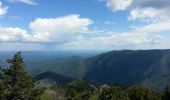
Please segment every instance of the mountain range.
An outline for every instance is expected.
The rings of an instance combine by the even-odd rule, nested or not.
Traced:
[[[131,85],[143,85],[147,87],[149,87],[157,91],[160,91],[166,86],[170,83],[170,50],[121,50],[117,51],[112,51],[104,53],[99,54],[95,54],[92,56],[86,56],[86,57],[78,55],[73,55],[58,59],[58,58],[45,59],[41,60],[37,59],[35,61],[29,62],[28,62],[27,66],[29,70],[27,71],[29,72],[34,76],[38,76],[40,73],[47,72],[46,75],[50,71],[51,71],[55,72],[51,75],[53,76],[57,76],[62,75],[68,77],[72,79],[81,79],[89,81],[93,83],[100,84],[107,84],[112,85],[110,84]],[[32,57],[35,55],[31,56]],[[53,74],[56,73],[58,74]]]

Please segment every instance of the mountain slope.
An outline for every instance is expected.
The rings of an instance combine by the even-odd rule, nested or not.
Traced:
[[[116,83],[124,85],[142,84],[144,85],[152,88],[156,88],[158,90],[164,88],[169,82],[170,84],[170,50],[135,50],[137,51],[129,50],[123,50],[121,51],[113,51],[94,57],[87,59],[86,64],[88,68],[88,72],[85,74],[84,79],[87,80],[98,83],[105,84],[111,84]]]
[[[113,51],[109,52],[96,56],[88,58],[83,58],[75,56],[64,59],[61,60],[54,63],[52,63],[46,67],[43,72],[48,71],[52,71],[59,74],[77,79],[83,79],[91,82],[97,84],[113,84],[128,85],[141,84],[159,91],[163,89],[164,87],[170,83],[170,50],[123,50],[119,51]]]
[[[76,56],[66,57],[64,58],[61,56],[62,59],[58,59],[58,57],[54,56],[47,58],[49,59],[44,59],[40,57],[35,57],[38,59],[36,60],[31,61],[28,63],[26,62],[28,66],[29,71],[33,73],[36,75],[40,73],[48,71],[52,71],[61,75],[69,77],[76,79],[84,79],[96,84],[113,84],[128,85],[141,84],[152,88],[158,90],[160,90],[170,83],[170,50],[121,50],[119,51],[113,51],[102,54],[92,57],[87,58]],[[35,54],[33,57],[36,56]]]
[[[47,72],[42,73],[34,77],[35,80],[46,80],[58,83],[62,84],[66,84],[72,81],[74,79],[58,74],[51,71],[47,71]]]
[[[80,76],[76,74],[78,73],[73,73],[79,68],[75,67],[77,68],[74,67],[77,66],[79,67],[79,64],[83,65],[85,64],[81,64],[84,57],[85,58],[91,57],[95,55],[102,54],[100,53],[104,51],[22,51],[22,55],[26,64],[26,69],[30,74],[34,76],[43,72],[48,71],[53,71],[57,73],[61,74],[65,76],[79,77]],[[6,60],[12,57],[17,51],[11,51],[1,52],[0,50],[0,66],[4,68],[10,67]],[[78,61],[79,59],[80,61],[80,62]],[[66,62],[68,63],[65,63]],[[70,65],[72,66],[69,66]]]
[[[71,87],[78,89],[96,89],[96,87],[90,83],[86,81],[82,80],[73,80],[72,82],[68,83],[68,86]]]

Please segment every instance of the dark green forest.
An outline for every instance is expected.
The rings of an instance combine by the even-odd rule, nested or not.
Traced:
[[[53,76],[53,78],[61,78],[57,76],[65,76],[61,79],[66,78],[86,80],[91,82],[94,84],[109,84],[107,85],[118,84],[127,86],[136,85],[140,85],[151,88],[155,91],[160,92],[170,83],[170,50],[168,49],[163,49],[161,50],[124,50],[112,51],[104,53],[98,54],[95,53],[90,56],[86,56],[80,54],[73,53],[69,54],[66,52],[65,54],[60,52],[36,52],[32,51],[28,52],[22,52],[22,56],[23,56],[27,66],[25,69],[31,76],[38,79],[38,80],[49,75]],[[5,63],[8,58],[12,56],[16,52],[0,52],[0,66],[2,66],[2,68],[9,68],[9,64]],[[39,75],[46,72],[45,76],[41,77],[39,77],[43,75]],[[57,83],[61,83],[58,80]],[[58,74],[59,75],[54,75],[54,74]]]
[[[60,75],[52,72],[48,72],[44,74],[40,75],[35,78],[28,74],[25,70],[26,65],[22,57],[20,52],[16,54],[15,54],[13,58],[12,59],[8,59],[7,61],[10,66],[9,68],[3,69],[5,68],[0,68],[0,100],[170,100],[170,86],[168,86],[163,90],[161,92],[157,92],[149,88],[145,87],[141,85],[131,85],[127,86],[117,85],[113,83],[112,84],[114,85],[98,84],[92,83],[84,80],[78,79],[77,80]],[[52,81],[54,79],[61,80],[65,80],[63,81],[58,81],[60,82]],[[45,76],[49,76],[45,77],[47,80],[42,79]],[[49,78],[50,75],[53,78]]]

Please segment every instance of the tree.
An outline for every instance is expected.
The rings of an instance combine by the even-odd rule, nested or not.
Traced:
[[[99,96],[100,100],[129,100],[128,96],[126,92],[122,87],[118,86],[112,86],[110,87],[106,85],[102,86],[101,85],[100,91],[100,95]]]
[[[1,100],[5,100],[5,91],[4,93],[5,89],[4,78],[4,71],[0,66],[0,100],[3,99]]]
[[[25,70],[25,64],[22,57],[21,56],[21,52],[17,52],[12,59],[7,60],[7,61],[10,65],[10,68],[5,70],[4,69],[4,73],[1,84],[2,84],[3,87],[0,87],[4,89],[1,91],[3,94],[3,95],[0,99],[7,100],[32,100],[36,98],[42,91],[39,91],[41,90],[35,88],[35,83],[30,75],[27,74]]]
[[[162,100],[170,100],[170,86],[167,86],[165,89],[165,90],[162,96]]]
[[[127,91],[129,96],[130,100],[160,100],[159,94],[158,96],[155,92],[148,88],[146,88],[142,86],[132,86],[130,87],[129,87]]]

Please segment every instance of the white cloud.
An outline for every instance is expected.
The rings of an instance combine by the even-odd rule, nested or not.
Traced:
[[[138,9],[133,9],[130,13],[130,15],[128,19],[130,20],[134,20],[141,19],[146,21],[149,20],[157,20],[157,16],[158,12],[157,14],[158,11],[156,9],[152,8],[144,8],[146,9],[136,8]]]
[[[14,42],[18,41],[22,41],[22,40],[27,38],[28,36],[27,32],[26,31],[19,28],[14,28],[10,27],[12,28],[0,28],[0,41],[3,42],[7,42],[14,41]]]
[[[14,3],[18,2],[27,4],[32,5],[36,5],[38,4],[34,1],[36,0],[7,0],[10,2]]]
[[[29,33],[25,30],[18,28],[0,28],[0,41],[4,41],[7,42],[11,41],[18,42],[57,42],[67,42],[71,40],[77,36],[89,31],[88,27],[93,21],[87,18],[80,18],[80,16],[75,14],[76,15],[72,15],[56,18],[38,18],[34,20],[34,21],[30,23],[30,28],[32,32],[31,34],[27,34]]]
[[[79,15],[69,15],[67,16],[55,18],[38,18],[31,22],[29,26],[31,30],[31,33],[29,33],[25,30],[20,28],[15,28],[11,27],[7,28],[0,28],[0,37],[1,47],[3,42],[11,46],[9,42],[16,43],[16,44],[24,47],[23,44],[27,44],[30,48],[30,44],[34,46],[31,47],[37,46],[35,45],[46,43],[44,44],[49,43],[56,44],[57,48],[64,49],[88,49],[95,50],[96,48],[101,49],[113,49],[113,47],[118,47],[130,45],[136,47],[134,46],[141,45],[146,45],[161,44],[164,39],[165,38],[159,35],[154,33],[156,32],[169,31],[170,29],[169,27],[170,25],[168,22],[163,23],[151,24],[147,26],[140,27],[136,27],[130,32],[124,32],[120,33],[110,32],[106,34],[105,31],[100,33],[103,33],[103,35],[93,35],[87,36],[86,32],[89,33],[92,31],[88,27],[94,22],[88,18],[82,18],[81,19]],[[43,48],[43,46],[39,45],[39,47]],[[159,27],[161,26],[166,26],[164,27]],[[93,34],[93,30],[92,33],[90,34]]]
[[[18,49],[25,50],[31,50],[31,49],[27,47],[35,47],[34,50],[43,49],[45,49],[43,45],[43,43],[52,43],[52,44],[57,46],[58,49],[63,49],[82,50],[80,49],[87,50],[92,50],[101,49],[105,50],[112,49],[116,47],[119,48],[119,47],[126,48],[125,46],[130,46],[135,47],[139,45],[143,46],[146,45],[151,45],[149,46],[156,44],[160,46],[159,43],[160,45],[163,41],[165,45],[165,38],[162,36],[155,34],[153,34],[145,33],[138,29],[138,31],[141,31],[141,33],[136,31],[127,33],[113,33],[103,34],[103,36],[99,36],[87,37],[82,34],[83,35],[75,35],[73,39],[67,42],[61,43],[56,43],[57,40],[52,41],[46,36],[42,34],[28,34],[27,31],[24,30],[19,28],[0,28],[0,41],[1,47],[4,47],[4,49],[14,48],[16,50],[14,46],[10,45],[12,44],[10,43],[18,45],[20,48],[17,48],[18,51]],[[60,37],[63,38],[67,37],[67,35],[66,34],[65,37]],[[6,47],[2,44],[4,44],[8,47]],[[53,36],[55,37],[55,33]],[[23,47],[25,48],[22,49],[22,46]],[[37,49],[36,47],[37,45]]]
[[[130,16],[127,18],[130,20],[140,20],[149,22],[162,21],[169,20],[170,12],[169,13],[170,7],[170,1],[168,0],[155,0],[157,1],[153,0],[135,0],[134,2],[133,0],[133,5],[131,7]]]
[[[163,22],[159,22],[146,25],[145,25],[141,27],[134,27],[135,31],[139,32],[152,33],[158,33],[170,31],[170,21],[167,21]]]
[[[132,0],[107,0],[107,7],[111,9],[113,11],[118,11],[127,9],[132,3]]]
[[[26,43],[35,42],[49,42],[49,40],[47,36],[46,38],[46,34],[29,34],[26,30],[16,27],[1,27],[0,30],[0,42],[24,42],[22,43],[28,42]]]
[[[39,44],[43,44],[48,45],[47,43],[55,45],[60,49],[87,49],[91,50],[102,49],[112,49],[116,47],[129,48],[130,46],[135,47],[139,45],[143,46],[148,45],[155,45],[159,46],[166,43],[165,41],[165,37],[162,36],[158,33],[165,31],[170,31],[170,22],[163,22],[155,23],[147,25],[141,27],[137,27],[133,28],[131,32],[121,32],[123,33],[110,32],[106,33],[106,31],[92,31],[89,27],[93,22],[91,19],[87,18],[81,18],[80,15],[74,14],[73,15],[63,16],[64,17],[50,18],[38,18],[31,22],[29,26],[30,30],[31,30],[29,34],[26,30],[16,27],[6,27],[8,28],[2,27],[0,29],[0,41],[1,47],[4,47],[3,43],[6,44],[12,48],[14,47],[10,45],[10,43],[14,43],[19,46],[23,46],[18,49],[25,48],[24,44],[29,46],[27,47],[36,47],[37,45],[37,48],[44,49],[45,46]],[[93,34],[93,32],[101,33],[100,35],[96,34]],[[27,49],[31,50],[29,49],[31,48],[26,48]],[[91,33],[91,35],[88,34]]]
[[[60,34],[65,34],[78,33],[82,33],[87,31],[88,30],[88,26],[91,24],[92,24],[93,21],[87,18],[80,18],[80,16],[76,14],[71,15],[57,18],[38,18],[32,22],[30,24],[30,28],[33,32],[34,33],[39,33],[43,32],[43,33]]]
[[[1,16],[7,13],[8,7],[6,6],[2,6],[2,2],[0,2],[0,16]]]
[[[161,35],[156,35],[145,33],[136,33],[130,32],[128,33],[112,33],[102,36],[87,38],[86,38],[82,36],[77,38],[77,40],[67,43],[64,44],[63,43],[62,48],[67,49],[85,49],[95,50],[97,47],[98,51],[99,49],[103,50],[108,49],[112,49],[116,47],[121,47],[125,48],[125,46],[129,46],[127,45],[134,47],[140,45],[148,45],[161,44],[164,37],[160,36]]]
[[[115,12],[116,11],[125,10],[131,14],[128,16],[128,20],[133,21],[142,21],[140,28],[139,26],[132,28],[131,32],[126,32],[120,33],[116,35],[114,34],[104,37],[105,38],[103,42],[107,44],[120,45],[124,45],[125,43],[126,47],[129,43],[130,45],[131,46],[136,45],[133,47],[142,48],[166,48],[170,47],[164,44],[170,43],[169,39],[170,39],[169,35],[166,34],[169,32],[170,32],[170,18],[169,20],[170,12],[170,0],[134,0],[127,2],[129,1],[127,1],[123,3],[117,3],[123,1],[121,0],[107,0],[107,6]],[[103,41],[99,39],[99,44],[103,44],[100,42]],[[106,41],[110,41],[107,43],[106,42]],[[115,6],[118,5],[120,6]]]
[[[150,22],[162,21],[169,20],[170,12],[169,14],[169,9],[166,8],[162,9],[157,9],[150,7],[146,8],[138,8],[131,10],[130,15],[128,18],[130,20],[140,20]]]
[[[68,41],[78,35],[80,35],[84,33],[89,31],[88,27],[93,23],[93,21],[87,18],[80,18],[80,16],[76,14],[71,15],[57,18],[39,18],[32,22],[31,21],[30,28],[34,36],[39,35],[40,37],[43,36],[47,37],[48,39],[52,41],[63,42]]]
[[[162,21],[169,20],[170,12],[169,13],[170,9],[170,0],[106,0],[106,6],[112,10],[113,12],[114,10],[114,12],[123,10],[130,11],[130,15],[128,16],[128,20],[137,20],[147,22],[151,22]]]

